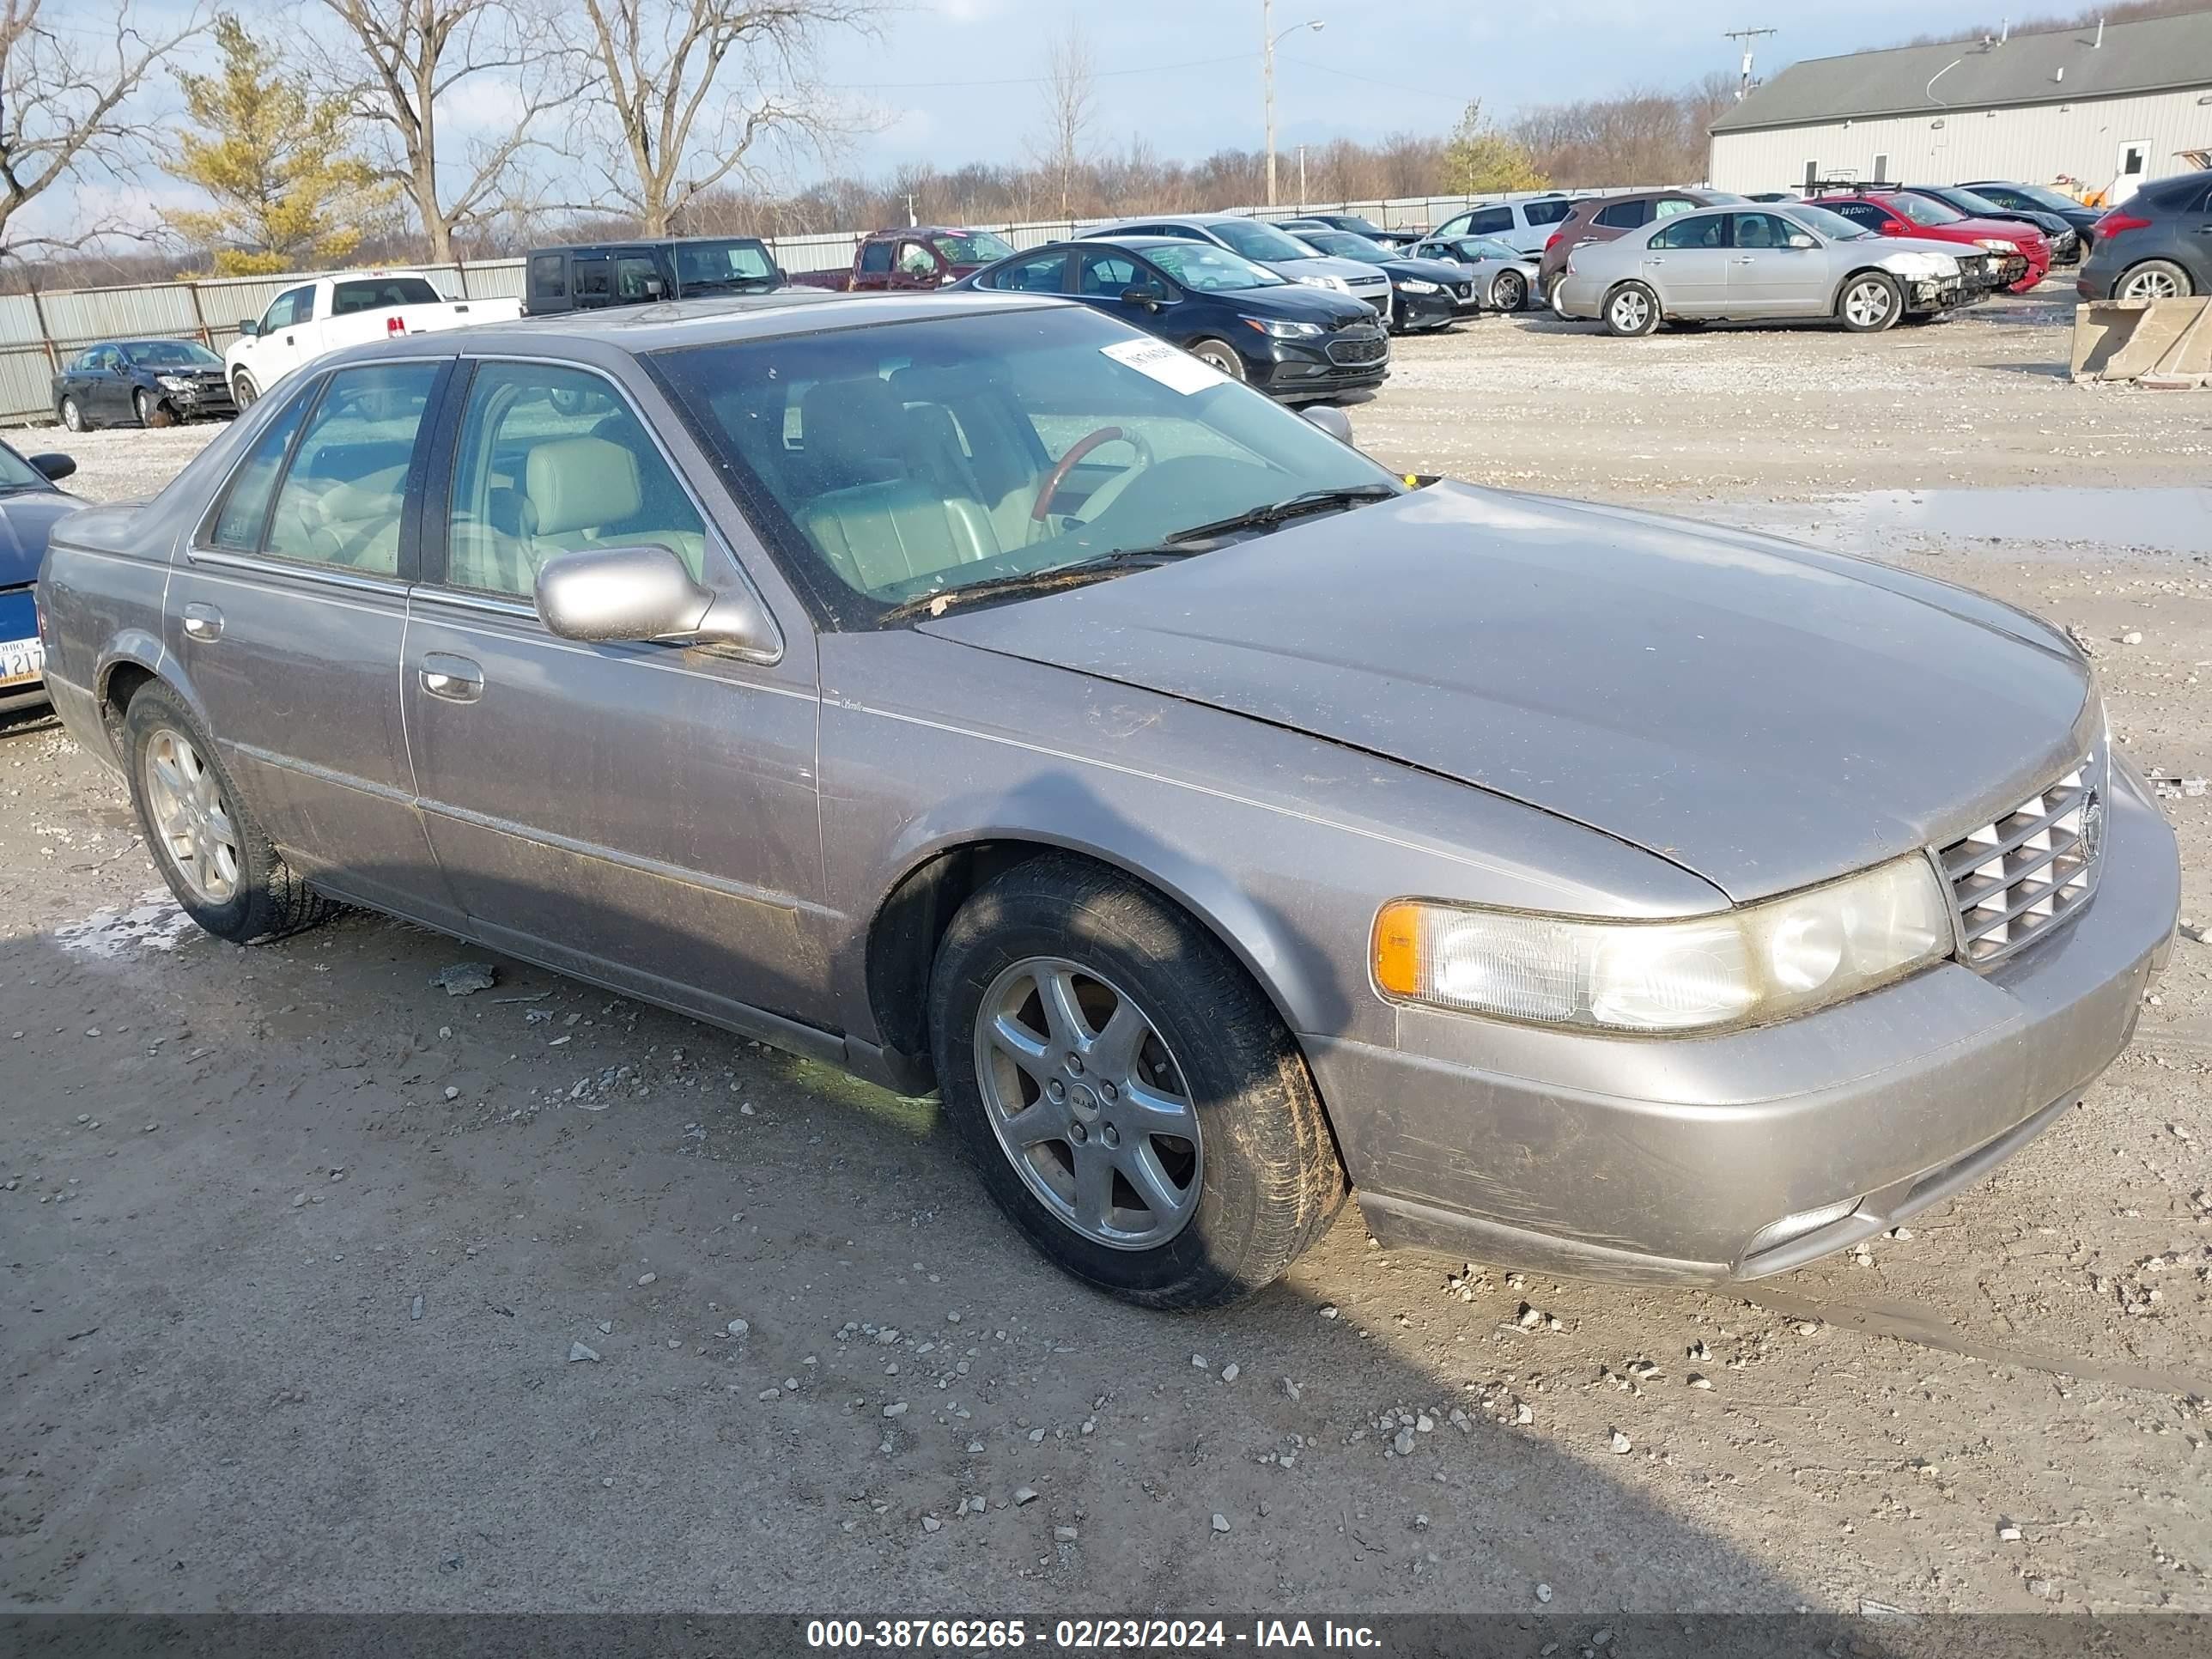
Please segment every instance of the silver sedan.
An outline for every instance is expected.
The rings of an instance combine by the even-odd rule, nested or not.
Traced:
[[[1881,332],[1908,316],[1941,313],[1978,297],[1979,289],[1967,282],[1955,250],[1930,242],[1881,237],[1826,210],[1803,204],[1759,207],[1730,206],[1681,213],[1611,241],[1587,241],[1575,246],[1554,295],[1553,307],[1563,317],[1599,319],[1615,336],[1644,336],[1663,324],[1832,319],[1853,332]]]
[[[1540,256],[1521,252],[1496,239],[1470,236],[1426,239],[1410,250],[1410,256],[1457,264],[1469,270],[1477,305],[1481,308],[1506,313],[1522,310],[1535,290]]]
[[[127,779],[152,859],[187,913],[228,941],[273,939],[364,905],[921,1093],[1016,1229],[1078,1278],[1155,1307],[1217,1304],[1266,1285],[1318,1237],[1350,1190],[1383,1242],[1602,1277],[1713,1281],[1769,1274],[1867,1237],[1971,1182],[2055,1119],[2123,1048],[2176,924],[2176,842],[2142,777],[2112,744],[2088,665],[2039,620],[1925,576],[1649,514],[1405,478],[1358,453],[1339,410],[1301,418],[1167,343],[1067,300],[960,294],[696,301],[393,339],[321,359],[270,391],[150,502],[88,509],[57,526],[40,589],[52,701],[73,736]]]

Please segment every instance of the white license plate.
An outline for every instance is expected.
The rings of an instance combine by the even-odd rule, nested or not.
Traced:
[[[43,679],[45,655],[41,641],[33,640],[0,643],[0,688]]]

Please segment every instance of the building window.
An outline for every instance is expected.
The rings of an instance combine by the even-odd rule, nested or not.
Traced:
[[[1888,182],[1891,177],[1888,171],[1889,161],[1888,155],[1878,153],[1874,159],[1873,173],[1873,181],[1877,183]]]
[[[1804,189],[1808,193],[1814,191],[1819,176],[1819,163],[1814,160],[1808,160],[1804,165]]]

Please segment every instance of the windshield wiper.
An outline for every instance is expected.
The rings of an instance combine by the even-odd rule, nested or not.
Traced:
[[[985,600],[1064,589],[1197,555],[1205,550],[1161,546],[1112,551],[1031,572],[1013,574],[914,596],[890,607],[878,618],[878,626],[891,626],[921,615],[936,616],[952,607]]]
[[[1311,490],[1237,514],[1172,532],[1162,539],[1170,545],[1200,541],[1243,530],[1270,530],[1300,516],[1394,497],[1403,492],[1388,484],[1374,483],[1337,489]]]

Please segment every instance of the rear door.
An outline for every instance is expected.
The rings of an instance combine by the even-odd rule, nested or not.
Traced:
[[[668,453],[623,389],[595,371],[553,362],[477,361],[436,473],[447,480],[425,517],[425,582],[416,590],[402,664],[408,736],[427,832],[477,937],[643,994],[741,1023],[740,1008],[820,1015],[820,842],[815,781],[817,701],[811,632],[803,616],[777,610],[786,644],[775,662],[674,643],[585,643],[551,635],[532,600],[537,573],[546,561],[576,550],[650,544],[669,548],[711,586],[749,580]]]
[[[1662,307],[1668,313],[1700,318],[1729,314],[1729,279],[1730,253],[1727,245],[1728,214],[1715,214],[1682,219],[1650,232],[1640,264],[1644,276],[1660,295]]]
[[[613,262],[611,255],[603,250],[574,255],[570,267],[572,304],[575,309],[605,308],[613,303]]]
[[[271,836],[301,870],[341,894],[434,921],[447,912],[415,808],[400,721],[398,671],[423,478],[426,418],[451,360],[414,356],[337,370],[301,385],[248,445],[172,577],[165,638],[234,777]]]
[[[552,314],[570,309],[567,255],[558,251],[532,254],[529,258],[526,310],[531,314]]]

